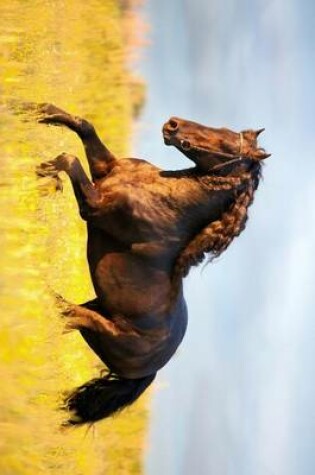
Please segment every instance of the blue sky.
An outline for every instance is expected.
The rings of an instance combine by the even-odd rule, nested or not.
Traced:
[[[162,124],[173,114],[214,126],[225,126],[235,129],[267,127],[260,143],[274,155],[266,163],[264,177],[255,198],[246,230],[214,265],[194,270],[186,281],[185,287],[190,319],[187,336],[177,355],[161,373],[152,404],[152,417],[145,471],[150,475],[190,475],[194,473],[201,475],[313,475],[315,471],[315,414],[314,405],[315,374],[314,273],[315,214],[313,203],[315,182],[314,131],[314,89],[315,3],[307,0],[173,0],[147,0],[143,13],[151,25],[150,44],[144,53],[140,68],[148,83],[148,99],[134,146],[136,154],[164,168],[182,168],[189,163],[177,150],[164,147],[160,132]]]

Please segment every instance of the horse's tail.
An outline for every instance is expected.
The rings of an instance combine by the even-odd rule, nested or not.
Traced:
[[[137,379],[128,379],[120,377],[110,371],[106,376],[93,379],[79,387],[65,397],[63,408],[71,412],[70,419],[64,423],[68,426],[95,422],[101,419],[109,417],[135,402],[139,397],[154,380],[157,373]]]

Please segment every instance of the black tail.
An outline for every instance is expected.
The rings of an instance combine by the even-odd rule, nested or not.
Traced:
[[[122,378],[112,373],[110,373],[103,377],[94,379],[84,384],[76,389],[66,397],[63,408],[71,412],[71,416],[65,425],[75,425],[95,422],[101,419],[109,417],[135,402],[136,400],[154,380],[156,373],[139,379],[128,379]]]

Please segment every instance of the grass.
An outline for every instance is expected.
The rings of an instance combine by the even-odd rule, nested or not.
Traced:
[[[2,71],[0,124],[3,132],[0,139],[1,161],[0,197],[1,201],[0,246],[7,251],[0,255],[1,287],[0,375],[1,379],[0,475],[67,475],[140,474],[147,418],[145,399],[114,419],[102,422],[91,429],[60,430],[60,425],[64,416],[57,408],[63,391],[72,388],[99,374],[100,363],[77,333],[62,335],[63,327],[50,288],[72,301],[81,302],[93,297],[85,255],[85,225],[80,221],[70,184],[64,179],[64,193],[56,193],[52,181],[45,179],[39,182],[34,175],[35,166],[42,161],[50,159],[65,150],[84,158],[82,147],[76,137],[68,131],[22,122],[20,117],[13,114],[9,106],[12,100],[50,102],[92,121],[110,149],[119,156],[127,155],[134,107],[132,103],[131,78],[125,67],[125,47],[122,29],[122,14],[117,1],[93,0],[89,2],[59,0],[26,2],[14,0],[10,2],[2,0],[0,4],[0,66]]]

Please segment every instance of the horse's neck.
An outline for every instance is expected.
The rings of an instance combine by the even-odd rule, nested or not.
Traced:
[[[171,186],[173,189],[178,188],[189,198],[196,198],[196,204],[200,199],[200,205],[202,206],[207,202],[219,203],[224,208],[225,203],[229,203],[234,196],[234,191],[232,188],[228,189],[224,185],[228,184],[229,177],[223,176],[217,176],[205,173],[196,167],[178,170],[169,170],[160,172],[160,176],[169,179],[172,184]],[[237,174],[232,178],[238,178]]]
[[[222,182],[211,181],[212,177],[202,174],[194,169],[180,170],[178,177],[179,181],[176,187],[178,199],[182,209],[183,229],[186,228],[188,233],[197,233],[204,226],[211,222],[219,219],[222,215],[230,206],[235,199],[235,190],[222,187]],[[174,196],[177,196],[175,191]]]

